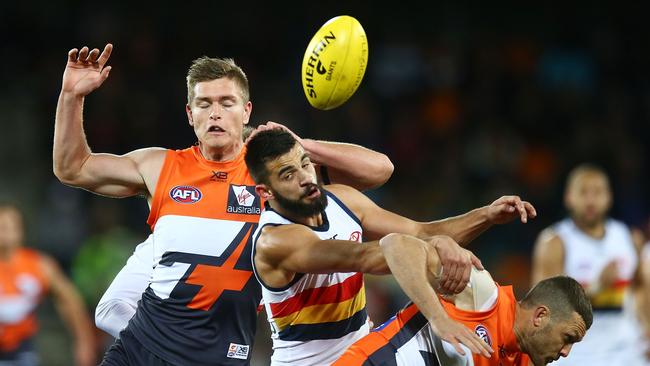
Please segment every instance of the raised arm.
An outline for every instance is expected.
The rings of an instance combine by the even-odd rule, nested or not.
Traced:
[[[453,345],[460,354],[465,354],[459,344],[461,343],[468,347],[473,353],[480,353],[486,357],[490,357],[491,348],[473,332],[465,326],[450,319],[442,306],[435,290],[438,286],[439,273],[441,272],[441,266],[437,252],[432,244],[436,241],[452,240],[450,238],[442,236],[433,237],[427,242],[409,235],[399,234],[390,234],[380,240],[380,245],[386,261],[393,275],[406,294],[413,302],[427,319],[432,329],[437,336]]]
[[[50,281],[50,290],[52,295],[57,309],[62,319],[74,337],[74,352],[76,365],[81,366],[88,366],[96,364],[95,356],[94,339],[91,323],[86,308],[83,303],[79,294],[67,277],[63,273],[53,259],[43,256],[42,259],[42,266]]]
[[[292,224],[264,228],[255,243],[255,265],[264,282],[268,285],[274,287],[280,287],[290,282],[296,273],[317,273],[360,272],[374,274],[385,274],[389,273],[377,241],[361,243],[344,240],[322,240],[305,226]]]
[[[329,183],[326,179],[327,184],[332,183],[345,184],[360,190],[372,189],[383,185],[392,175],[394,168],[393,164],[386,155],[358,145],[346,143],[332,142],[300,138],[285,126],[274,122],[268,122],[257,127],[252,136],[257,132],[272,128],[281,128],[291,133],[294,137],[310,155],[310,160],[315,164],[326,168]]]
[[[53,170],[58,179],[65,184],[86,189],[99,194],[115,197],[123,197],[152,192],[155,187],[155,181],[152,177],[157,177],[165,155],[164,149],[142,149],[122,156],[92,153],[85,136],[82,120],[84,97],[101,86],[110,73],[111,67],[106,65],[112,51],[112,44],[107,44],[102,52],[97,49],[90,50],[85,46],[81,50],[73,49],[69,51],[67,64],[63,75],[62,88],[57,104],[55,124],[53,155]]]

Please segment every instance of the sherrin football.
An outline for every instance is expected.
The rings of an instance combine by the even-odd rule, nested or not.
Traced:
[[[330,19],[318,30],[311,40],[304,55],[302,65],[302,83],[305,94],[310,104],[317,109],[328,110],[340,106],[352,96],[359,86],[364,76],[368,59],[368,43],[364,29],[356,19],[350,16],[343,15]]]

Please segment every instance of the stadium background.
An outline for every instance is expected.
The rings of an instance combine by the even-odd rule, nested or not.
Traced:
[[[183,148],[196,142],[183,110],[186,99],[185,74],[190,61],[202,55],[233,57],[249,75],[253,105],[252,125],[270,120],[283,123],[304,137],[359,143],[387,154],[396,166],[393,176],[383,188],[367,193],[382,206],[417,219],[443,218],[486,204],[503,194],[516,193],[535,204],[540,217],[527,225],[513,224],[493,229],[470,245],[499,282],[514,284],[520,294],[528,289],[530,254],[536,234],[547,225],[563,217],[562,192],[566,172],[577,163],[589,161],[603,165],[611,175],[615,197],[614,216],[640,228],[648,227],[648,153],[650,105],[649,37],[641,5],[568,3],[538,7],[509,4],[474,5],[445,3],[414,4],[361,1],[345,6],[323,1],[296,5],[206,2],[163,3],[55,1],[38,3],[13,1],[0,4],[0,46],[3,64],[0,70],[0,200],[18,202],[27,215],[27,243],[56,257],[82,290],[90,310],[135,245],[147,235],[147,203],[141,198],[113,200],[63,186],[52,175],[51,160],[54,112],[68,49],[85,45],[101,48],[107,41],[115,44],[110,79],[85,101],[86,134],[93,151],[120,153],[147,146]],[[302,55],[311,35],[329,18],[342,14],[357,16],[367,32],[370,48],[368,71],[358,92],[343,107],[327,112],[313,110],[305,100],[299,78]],[[38,342],[45,365],[69,365],[69,339],[49,302],[38,311],[43,326]],[[370,305],[378,323],[403,304],[404,298],[391,280],[372,278],[368,281]],[[266,331],[262,328],[256,350],[259,355],[268,346]]]

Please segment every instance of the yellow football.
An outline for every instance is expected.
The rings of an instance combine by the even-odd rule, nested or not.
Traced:
[[[364,29],[356,19],[350,16],[343,15],[330,19],[318,30],[311,40],[304,55],[302,65],[302,83],[305,94],[309,102],[313,107],[324,110],[328,110],[338,107],[350,98],[358,88],[364,76],[368,59],[368,43]]]

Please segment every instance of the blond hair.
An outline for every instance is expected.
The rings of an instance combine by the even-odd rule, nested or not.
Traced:
[[[188,103],[190,105],[194,97],[194,88],[197,83],[219,79],[225,77],[236,82],[239,86],[241,90],[244,103],[248,102],[250,97],[248,81],[247,77],[243,70],[230,58],[212,58],[204,56],[193,61],[188,71],[186,79],[187,81]]]

